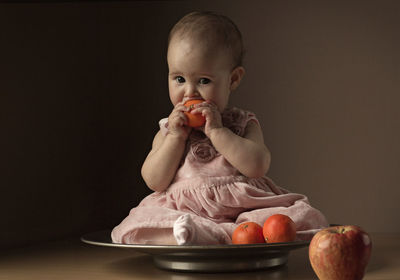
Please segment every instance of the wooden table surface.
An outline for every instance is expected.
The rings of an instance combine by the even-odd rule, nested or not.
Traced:
[[[317,279],[308,260],[308,248],[296,249],[290,253],[288,264],[277,268],[251,272],[227,273],[214,273],[216,274],[174,272],[161,270],[155,267],[150,256],[127,249],[94,246],[83,243],[77,238],[42,244],[25,248],[4,251],[0,253],[0,280],[61,279],[94,279],[98,280],[107,279],[131,279],[157,279],[176,280],[205,279],[209,280],[218,279],[232,280],[237,279]],[[400,280],[400,234],[380,234],[371,234],[373,245],[372,256],[364,279]]]

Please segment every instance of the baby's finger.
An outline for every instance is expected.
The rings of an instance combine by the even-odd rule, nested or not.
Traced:
[[[174,107],[174,111],[178,111],[183,112],[189,111],[189,108],[185,106],[182,104],[178,104]]]
[[[179,118],[179,122],[180,126],[188,125],[188,119],[186,115],[182,112],[180,112],[177,115],[178,120]]]
[[[196,108],[191,110],[190,113],[193,114],[201,114],[203,109],[205,108],[203,107],[199,107],[201,108]]]
[[[216,108],[210,104],[206,103],[202,103],[204,104],[200,104],[198,105],[202,105],[192,110],[191,113],[194,114],[202,113],[203,111],[203,110],[207,109],[212,111],[216,111]]]
[[[186,119],[186,117],[184,113],[184,112],[177,110],[173,112],[172,112],[169,118],[171,122],[172,121],[175,121],[179,119]]]
[[[186,125],[188,121],[187,118],[187,116],[183,113],[185,112],[179,112],[179,115],[178,115],[180,119],[181,121],[182,119],[182,124],[185,124]]]
[[[208,107],[204,107],[202,111],[202,115],[207,118],[215,115],[216,111],[217,110],[212,109],[214,108]]]
[[[218,106],[216,104],[209,100],[207,100],[204,104],[204,106],[212,108],[216,110],[218,110]]]

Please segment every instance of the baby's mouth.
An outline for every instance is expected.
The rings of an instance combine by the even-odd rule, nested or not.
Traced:
[[[200,97],[190,97],[188,98],[183,98],[182,102],[184,103],[190,100],[203,100],[204,102],[204,99]]]

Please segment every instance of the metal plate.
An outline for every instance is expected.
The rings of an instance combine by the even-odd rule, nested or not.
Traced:
[[[169,245],[118,244],[111,241],[111,230],[106,230],[87,234],[81,237],[82,241],[92,245],[130,249],[143,253],[152,255],[155,265],[162,269],[181,271],[204,272],[219,272],[255,270],[268,268],[278,266],[287,263],[289,252],[295,249],[306,247],[309,245],[310,241],[299,241],[284,243],[237,245],[193,245],[189,246]]]

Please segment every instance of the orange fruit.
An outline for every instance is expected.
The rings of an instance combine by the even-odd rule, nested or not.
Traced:
[[[265,243],[265,241],[263,235],[263,230],[261,226],[254,222],[246,222],[241,224],[235,229],[235,230],[232,235],[232,243],[235,244],[248,244]]]
[[[191,114],[190,111],[188,112],[184,112],[184,113],[187,117],[188,122],[188,126],[193,127],[200,127],[204,125],[205,121],[205,117],[204,117],[200,114]],[[192,105],[198,104],[204,102],[204,100],[197,99],[193,99],[186,102],[185,102],[184,106],[191,108],[192,111]]]
[[[269,217],[265,222],[263,226],[263,235],[267,243],[288,242],[294,241],[296,237],[296,226],[292,219],[286,215],[280,214],[276,214]]]

